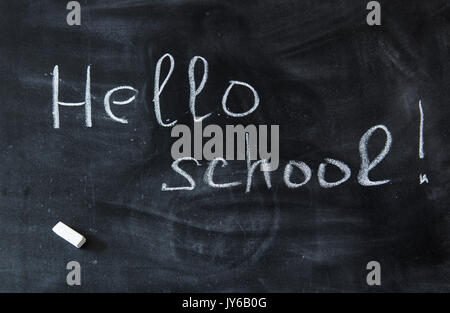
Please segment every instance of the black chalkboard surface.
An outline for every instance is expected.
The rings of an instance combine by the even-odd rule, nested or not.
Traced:
[[[30,1],[2,1],[0,29],[1,154],[0,171],[0,292],[203,292],[318,292],[449,291],[449,149],[450,13],[448,1],[381,1],[381,25],[367,25],[367,1],[202,1],[198,0],[160,1],[81,1],[81,25],[67,25],[67,2],[52,0]],[[218,164],[213,177],[217,184],[238,181],[243,184],[226,188],[213,188],[204,179],[209,160],[187,161],[179,165],[196,183],[192,190],[163,191],[161,186],[191,186],[187,180],[173,170],[171,127],[161,126],[155,113],[155,70],[165,53],[173,57],[175,67],[160,96],[161,122],[193,126],[188,70],[192,57],[199,56],[208,61],[208,78],[195,103],[198,117],[210,113],[203,125],[279,125],[279,169],[270,172],[270,190],[260,169],[254,172],[250,192],[245,192],[248,172],[245,160],[229,161],[225,168]],[[362,185],[360,142],[364,134],[376,125],[384,125],[392,140],[388,153],[367,175],[372,181],[387,181],[375,186]],[[222,98],[231,81],[247,82],[258,92],[259,105],[252,113],[242,117],[231,116],[222,109]],[[87,68],[90,72],[91,125],[86,126],[85,106],[59,106],[59,125],[56,129],[53,107],[55,65],[58,69],[59,101],[68,103],[85,102]],[[288,188],[283,174],[289,161],[303,162],[312,170],[309,182],[299,187]],[[50,230],[60,220],[86,236],[87,243],[79,250],[57,236]],[[229,93],[228,108],[235,113],[249,111],[255,98],[242,86]],[[378,127],[367,142],[368,161],[372,162],[387,143],[387,133]],[[317,177],[321,167],[326,167],[325,179],[333,183],[344,176],[328,159],[338,160],[348,166],[350,177],[343,183],[326,189]],[[116,117],[127,119],[127,123],[116,122],[105,109],[105,94],[117,86],[131,86],[134,90],[116,92],[111,110]],[[68,286],[66,264],[74,259],[81,265],[81,286]],[[381,285],[367,285],[368,262],[377,261],[381,267]],[[294,166],[289,180],[300,184],[306,176]],[[169,56],[161,65],[160,86],[169,71]],[[194,69],[198,89],[203,72],[201,60]],[[134,95],[135,99],[126,104],[116,105]]]

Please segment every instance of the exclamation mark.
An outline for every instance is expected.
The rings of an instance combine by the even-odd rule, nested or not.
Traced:
[[[421,100],[419,100],[419,109],[420,117],[419,136],[419,158],[422,159],[424,158],[424,153],[423,144],[424,142],[423,137],[424,117],[423,109]],[[419,180],[420,184],[423,184],[424,182],[429,183],[428,179],[426,174],[420,174],[419,176]]]
[[[419,107],[420,117],[419,136],[419,158],[422,159],[424,158],[423,143],[423,134],[424,116],[423,112],[422,103],[420,99],[419,102]]]

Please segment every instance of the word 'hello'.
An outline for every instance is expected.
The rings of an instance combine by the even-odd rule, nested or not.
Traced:
[[[233,117],[244,117],[252,113],[258,108],[260,101],[258,93],[250,84],[240,81],[232,80],[222,96],[222,108],[227,115]],[[59,106],[66,106],[71,107],[80,106],[84,106],[85,112],[85,123],[86,127],[92,127],[91,106],[92,108],[91,81],[90,66],[87,67],[84,101],[80,102],[64,102],[59,100],[59,66],[55,65],[53,71],[52,90],[53,88],[52,101],[53,126],[56,130],[60,127],[59,110]],[[196,116],[196,97],[202,92],[208,78],[208,62],[202,57],[196,56],[191,59],[188,71],[190,92],[189,102],[189,106],[194,122],[199,122],[211,115],[211,113],[201,116]],[[154,96],[153,100],[156,119],[159,125],[166,127],[172,127],[177,123],[177,119],[167,124],[163,120],[161,110],[160,98],[163,91],[174,70],[175,64],[174,58],[169,54],[164,54],[158,61],[155,69],[154,88]],[[128,104],[136,100],[138,90],[130,86],[119,86],[108,91],[104,97],[104,107],[105,111],[111,119],[117,122],[127,124],[128,120],[123,117],[117,117],[112,111],[111,104],[120,105]],[[227,105],[228,97],[231,91],[236,86],[240,86],[248,88],[252,92],[254,99],[253,104],[251,108],[245,112],[234,112],[230,111]],[[120,101],[110,101],[113,94],[123,90],[129,90],[135,94],[126,100]],[[195,80],[194,69],[198,60],[202,61],[204,70],[202,80],[198,87]],[[168,58],[170,65],[169,71],[161,84],[161,69],[162,63]]]

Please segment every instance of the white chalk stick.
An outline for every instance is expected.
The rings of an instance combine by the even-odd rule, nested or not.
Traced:
[[[80,234],[68,226],[61,222],[58,222],[52,229],[56,234],[64,239],[76,247],[79,248],[86,242],[86,239]]]

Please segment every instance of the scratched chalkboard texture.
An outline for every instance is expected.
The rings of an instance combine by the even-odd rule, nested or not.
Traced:
[[[367,26],[366,0],[322,1],[227,1],[221,0],[81,1],[81,26],[68,26],[66,1],[53,0],[27,1],[2,1],[0,5],[0,292],[321,292],[450,291],[449,141],[450,95],[450,7],[448,1],[381,1],[381,26]],[[175,69],[161,96],[162,119],[193,126],[189,105],[188,65],[193,56],[203,56],[209,63],[209,78],[202,93],[197,98],[197,114],[213,113],[203,124],[232,125],[280,125],[280,167],[271,174],[272,189],[267,188],[262,171],[255,172],[251,192],[245,193],[247,170],[245,161],[229,161],[229,166],[217,168],[214,179],[219,182],[242,181],[243,185],[220,190],[210,187],[202,180],[208,161],[186,162],[182,166],[194,179],[197,187],[190,191],[161,191],[162,182],[172,186],[187,185],[187,181],[172,169],[170,128],[159,126],[154,113],[153,93],[156,62],[167,52],[175,58]],[[360,166],[359,142],[362,135],[374,125],[386,125],[392,136],[392,147],[384,159],[369,173],[372,180],[391,180],[385,185],[363,186],[356,180]],[[250,83],[259,93],[260,105],[252,114],[242,118],[227,117],[220,102],[231,79]],[[85,127],[83,107],[60,107],[60,129],[53,128],[52,103],[52,71],[58,64],[60,102],[84,102],[87,66],[91,69],[92,127]],[[320,187],[316,172],[327,157],[342,161],[352,170],[350,179],[335,188]],[[139,90],[135,102],[113,108],[116,115],[128,119],[128,125],[113,121],[104,110],[104,93],[123,84]],[[289,190],[283,180],[284,166],[291,160],[306,162],[313,172],[309,184]],[[86,236],[88,242],[79,250],[52,233],[51,229],[60,220]],[[230,109],[239,112],[247,110],[252,96],[242,89],[230,95]],[[81,286],[66,285],[66,264],[73,259],[81,264]],[[366,265],[370,260],[381,263],[381,286],[368,286]],[[376,131],[368,143],[371,160],[382,150],[386,137],[382,131]],[[419,159],[419,99],[424,111],[423,141],[424,159]],[[339,170],[328,165],[326,177],[331,181],[343,177]],[[291,180],[301,182],[303,175],[296,169]],[[429,180],[420,184],[421,173]]]

